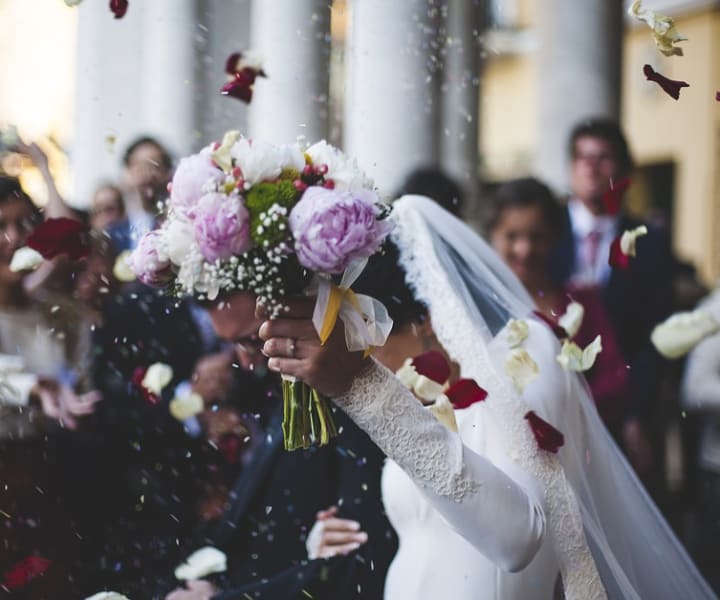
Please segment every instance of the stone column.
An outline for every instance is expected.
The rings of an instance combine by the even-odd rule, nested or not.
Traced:
[[[396,191],[409,172],[418,167],[437,165],[437,130],[435,126],[437,110],[433,81],[428,65],[433,56],[429,4],[428,0],[350,0],[350,29],[346,54],[346,76],[344,126],[344,148],[374,180],[381,193],[389,196]]]
[[[538,61],[539,132],[536,152],[536,173],[558,191],[567,191],[567,138],[573,126],[584,117],[595,116],[619,117],[621,60],[623,25],[623,0],[578,0],[574,2],[563,0],[543,0],[542,9],[535,10],[540,46]]]
[[[467,213],[474,213],[478,186],[479,112],[479,87],[481,79],[481,68],[479,38],[482,32],[482,13],[484,6],[484,0],[448,0],[445,19],[444,70],[440,89],[442,112],[440,135],[440,165],[462,187],[465,194]]]
[[[299,136],[305,136],[310,143],[325,138],[328,132],[328,114],[330,38],[330,10],[328,0],[253,0],[251,8],[251,49],[261,54],[267,77],[256,80],[253,100],[249,108],[249,133],[251,137],[275,143],[291,143]]]

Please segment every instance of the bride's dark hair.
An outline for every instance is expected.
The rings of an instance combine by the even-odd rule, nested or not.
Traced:
[[[424,304],[416,300],[412,291],[407,284],[405,270],[399,265],[399,252],[397,247],[389,238],[385,243],[381,251],[370,257],[367,266],[352,287],[355,292],[369,295],[377,299],[384,304],[393,320],[393,328],[396,329],[413,322],[421,322],[427,317],[427,309]]]

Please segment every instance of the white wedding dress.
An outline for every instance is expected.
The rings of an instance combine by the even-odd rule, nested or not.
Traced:
[[[451,432],[426,410],[391,372],[376,363],[354,381],[349,392],[334,400],[376,443],[389,459],[383,475],[383,500],[401,543],[386,580],[386,600],[551,599],[560,572],[567,600],[625,599],[640,600],[713,599],[713,594],[623,458],[599,418],[583,378],[561,369],[556,360],[561,347],[548,326],[528,316],[535,307],[520,283],[494,253],[472,230],[428,199],[410,195],[395,202],[392,217],[396,225],[392,237],[400,253],[400,263],[416,299],[427,305],[434,332],[452,360],[460,366],[462,377],[471,378],[490,393],[485,400],[455,413],[460,433]],[[505,327],[512,318],[526,320],[530,331],[521,346],[539,366],[538,375],[519,391],[504,367],[510,344]],[[557,455],[538,448],[525,416],[530,409],[562,433],[565,441]]]

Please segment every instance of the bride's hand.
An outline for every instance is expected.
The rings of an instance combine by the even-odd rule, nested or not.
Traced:
[[[338,319],[331,335],[323,346],[320,341],[312,321],[315,298],[298,297],[282,301],[290,309],[283,313],[281,317],[271,320],[265,320],[260,327],[259,334],[264,341],[263,352],[268,358],[268,369],[297,378],[324,395],[331,397],[340,395],[349,389],[354,378],[367,368],[370,359],[365,357],[362,352],[351,352],[347,349],[342,320]],[[264,307],[260,303],[257,310],[259,318],[265,318]]]
[[[327,509],[317,513],[317,519],[310,532],[306,542],[306,547],[309,559],[329,558],[341,554],[346,554],[355,550],[368,541],[367,533],[360,531],[360,522],[336,517],[338,509],[335,505]]]

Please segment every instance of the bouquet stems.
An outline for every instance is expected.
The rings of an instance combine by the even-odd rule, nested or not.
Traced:
[[[285,450],[292,451],[300,448],[307,449],[313,444],[324,445],[337,435],[337,431],[327,399],[306,384],[293,378],[282,378],[283,405],[283,422],[282,426]]]

